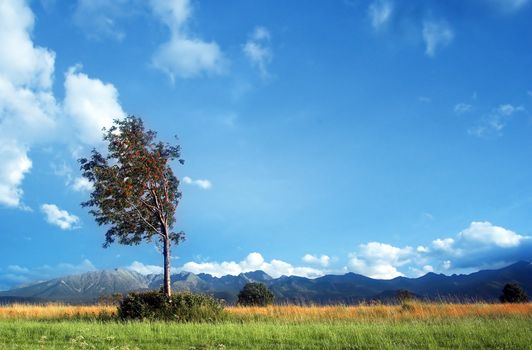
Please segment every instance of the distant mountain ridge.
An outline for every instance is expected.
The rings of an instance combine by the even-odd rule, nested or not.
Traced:
[[[389,280],[380,280],[353,273],[342,275],[327,275],[313,279],[295,276],[283,276],[275,279],[262,271],[256,271],[219,277],[201,273],[180,272],[171,276],[172,289],[177,290],[211,294],[230,303],[234,303],[240,290],[248,282],[263,282],[271,289],[279,303],[313,303],[318,304],[357,303],[364,300],[390,300],[398,290],[404,289],[422,298],[433,300],[454,300],[497,301],[506,282],[518,282],[530,296],[532,293],[532,262],[522,261],[497,270],[484,270],[466,275],[448,275],[430,273],[418,278],[399,277]],[[159,289],[162,284],[163,276],[157,274],[143,275],[131,270],[116,269],[114,270],[97,271],[62,277],[7,291],[0,292],[0,302],[6,303],[19,301],[34,302],[56,301],[71,303],[91,303],[97,301],[100,296],[127,292]]]

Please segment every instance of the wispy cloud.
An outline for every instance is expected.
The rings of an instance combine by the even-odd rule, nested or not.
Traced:
[[[381,0],[377,0],[370,4],[368,10],[368,14],[372,25],[375,30],[379,30],[387,24],[391,17],[393,12],[393,6],[391,1]]]
[[[448,24],[444,21],[436,21],[428,20],[424,22],[423,27],[422,34],[426,47],[425,53],[430,57],[434,57],[437,51],[451,44],[454,38],[454,34],[452,30]]]
[[[84,259],[79,264],[65,263],[61,263],[52,266],[48,265],[44,265],[32,268],[13,264],[4,269],[0,269],[0,286],[4,286],[4,289],[12,288],[29,283],[33,283],[67,275],[83,273],[96,270],[96,268],[90,260]]]
[[[514,114],[525,111],[525,108],[522,106],[514,106],[510,104],[503,104],[493,109],[490,113],[486,115],[479,121],[477,125],[469,129],[468,133],[474,136],[481,137],[499,136],[504,127],[505,127]]]
[[[131,15],[131,11],[135,8],[138,1],[132,0],[116,0],[112,1],[102,0],[78,0],[75,6],[73,17],[73,23],[82,29],[88,38],[95,39],[109,38],[119,41],[123,40],[126,35],[125,30],[117,23],[121,19]]]
[[[191,36],[190,31],[186,31],[184,27],[192,15],[193,10],[189,0],[151,0],[150,3],[153,13],[170,29],[170,39],[159,47],[152,57],[153,66],[168,75],[172,82],[177,78],[192,78],[197,77],[205,73],[216,74],[222,73],[224,69],[224,57],[217,43],[215,42],[207,42]]]
[[[269,73],[267,69],[268,64],[272,61],[273,55],[270,43],[271,37],[269,31],[264,27],[259,26],[255,28],[253,32],[243,47],[243,51],[246,56],[252,65],[258,68],[262,78],[266,78],[269,77]]]
[[[530,0],[489,0],[489,3],[496,7],[499,10],[504,13],[512,13],[517,11],[523,8],[530,3]]]
[[[467,113],[472,111],[473,110],[473,106],[471,104],[463,103],[459,103],[454,106],[454,112],[459,115]]]
[[[54,204],[46,204],[46,203],[41,206],[41,210],[45,215],[46,221],[51,224],[57,226],[63,230],[70,230],[79,228],[80,222],[79,218],[76,216],[67,212],[66,210],[62,210]]]

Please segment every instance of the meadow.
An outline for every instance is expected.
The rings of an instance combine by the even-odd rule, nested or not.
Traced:
[[[72,306],[55,304],[42,306],[16,305],[0,307],[0,349],[195,349],[441,349],[532,349],[532,304],[434,304],[410,302],[401,305],[311,306],[228,307],[226,320],[215,323],[195,323],[183,324],[159,322],[122,322],[112,319],[117,309],[112,306]]]

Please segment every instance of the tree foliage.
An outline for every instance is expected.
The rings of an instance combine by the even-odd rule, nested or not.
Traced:
[[[93,148],[90,158],[83,158],[79,160],[82,173],[93,185],[93,190],[88,201],[83,202],[81,206],[91,208],[89,213],[93,215],[98,225],[107,225],[104,248],[116,241],[121,244],[136,245],[145,240],[149,241],[156,240],[162,244],[165,261],[165,291],[169,296],[169,267],[170,243],[179,244],[184,238],[184,233],[171,230],[176,221],[175,214],[181,195],[178,189],[179,182],[170,165],[172,160],[177,160],[183,165],[180,146],[156,141],[156,133],[151,130],[146,130],[141,119],[133,116],[120,120],[115,120],[113,126],[104,132],[104,140],[107,144],[107,151],[105,155]]]
[[[524,303],[528,302],[528,298],[527,294],[519,284],[515,283],[507,283],[503,289],[503,293],[500,297],[500,301],[504,303]]]
[[[274,297],[273,293],[262,283],[254,283],[247,283],[239,293],[238,296],[238,305],[247,306],[265,306],[269,305],[273,303]]]

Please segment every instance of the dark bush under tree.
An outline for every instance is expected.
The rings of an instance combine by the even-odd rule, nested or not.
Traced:
[[[527,294],[519,284],[515,283],[507,283],[503,289],[503,293],[500,297],[500,301],[504,303],[524,303],[528,302],[528,298]]]
[[[118,308],[118,317],[123,320],[160,320],[182,322],[213,322],[222,319],[224,315],[223,305],[219,301],[208,295],[196,294],[185,292],[174,293],[170,298],[161,291],[149,291],[151,292],[133,293],[129,293],[120,304]]]
[[[265,306],[269,305],[273,303],[274,297],[273,293],[262,283],[247,283],[242,290],[238,293],[238,300],[237,304],[244,306]]]

